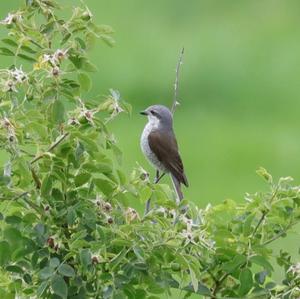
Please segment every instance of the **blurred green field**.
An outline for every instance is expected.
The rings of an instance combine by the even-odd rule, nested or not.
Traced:
[[[139,138],[146,120],[137,113],[150,104],[159,103],[171,106],[176,63],[181,46],[186,48],[180,81],[180,93],[181,105],[175,113],[175,128],[190,185],[185,191],[186,197],[204,207],[208,203],[217,203],[226,198],[242,201],[245,193],[265,189],[264,184],[254,171],[260,166],[266,167],[276,178],[280,176],[294,176],[296,183],[300,183],[300,49],[300,20],[299,16],[300,2],[295,0],[285,1],[258,0],[242,1],[191,0],[187,2],[178,0],[152,1],[130,0],[126,1],[104,0],[86,0],[98,23],[110,24],[115,30],[116,46],[111,49],[99,43],[91,54],[100,71],[93,76],[94,88],[88,96],[108,93],[109,88],[119,89],[123,98],[133,105],[133,113],[130,118],[124,115],[114,121],[111,126],[124,153],[124,168],[129,172],[137,162],[151,170],[140,151]],[[8,11],[19,6],[24,1],[18,0],[0,1],[0,19],[4,18]],[[295,235],[276,244],[283,244],[296,253],[300,235]],[[0,56],[0,65],[7,64]],[[73,0],[58,2],[75,3]],[[5,157],[0,157],[1,164]],[[1,28],[0,35],[5,34]]]

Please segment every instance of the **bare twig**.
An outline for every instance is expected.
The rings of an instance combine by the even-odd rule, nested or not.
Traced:
[[[184,49],[183,47],[180,53],[179,58],[176,69],[176,74],[174,86],[174,94],[173,103],[171,109],[172,114],[174,114],[176,107],[179,104],[178,99],[179,81],[180,65],[181,67],[184,53]]]
[[[50,146],[46,152],[50,152],[58,146],[69,134],[68,132],[66,133],[65,133],[59,138]],[[44,151],[44,153],[37,155],[30,163],[31,165],[38,161],[39,160],[44,157],[45,153]]]

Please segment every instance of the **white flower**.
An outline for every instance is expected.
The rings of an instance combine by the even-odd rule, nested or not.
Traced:
[[[290,266],[290,267],[287,272],[292,272],[292,274],[300,277],[300,262],[299,262],[295,264]]]
[[[49,62],[52,66],[56,66],[57,65],[59,61],[58,60],[54,55],[48,54],[44,54],[43,57],[42,62],[44,63]]]
[[[63,59],[67,56],[68,49],[65,50],[57,49],[54,54],[53,56],[56,61],[59,61]]]
[[[4,85],[4,91],[9,92],[17,92],[16,85],[16,83],[12,80],[7,80]]]
[[[7,25],[9,25],[15,22],[19,22],[22,21],[22,16],[18,13],[13,14],[9,13],[5,19],[1,21],[0,20],[0,24]]]
[[[135,220],[139,220],[140,218],[138,214],[135,209],[134,209],[130,207],[129,206],[125,212],[125,216],[128,223],[129,221],[129,223]]]
[[[21,66],[20,69],[15,68],[15,69],[10,72],[10,73],[12,77],[17,83],[21,83],[27,80],[28,78],[27,74],[24,72],[23,71]]]
[[[184,238],[185,238],[188,243],[191,242],[193,242],[194,238],[194,237],[191,231],[185,230],[184,230],[179,234]]]

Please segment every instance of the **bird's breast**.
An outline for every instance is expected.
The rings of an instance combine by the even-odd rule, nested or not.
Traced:
[[[152,127],[151,123],[147,123],[142,133],[140,143],[142,151],[151,164],[157,169],[163,172],[168,172],[167,170],[162,163],[158,159],[152,150],[151,150],[148,139],[149,134],[151,133],[154,128]]]

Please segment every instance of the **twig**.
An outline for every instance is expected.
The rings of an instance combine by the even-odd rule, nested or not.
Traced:
[[[176,74],[174,86],[174,94],[173,103],[171,109],[172,114],[174,114],[176,107],[179,104],[178,99],[179,81],[180,65],[181,67],[184,53],[184,49],[183,47],[180,53],[179,58],[176,69]]]
[[[253,231],[250,237],[250,238],[254,237],[258,229],[264,220],[270,210],[266,211],[264,211],[266,210],[262,211],[262,215]],[[276,196],[279,186],[277,186],[270,199],[269,198],[270,203],[270,205]]]
[[[50,146],[46,152],[50,152],[58,146],[69,134],[68,132],[66,133],[65,133],[56,141]],[[44,151],[44,153],[37,155],[30,163],[31,165],[38,161],[39,160],[44,157],[45,153]]]
[[[260,225],[261,225],[265,218],[267,214],[267,213],[268,212],[264,211],[263,210],[262,215],[253,231],[252,235],[251,236],[251,237],[255,236],[256,233]]]
[[[25,201],[26,205],[27,204],[33,209],[39,213],[42,213],[42,209],[38,206],[32,202],[27,199],[26,196],[30,193],[27,191],[25,192],[24,192],[19,195],[18,195],[11,200],[16,201],[21,198]]]
[[[25,196],[29,194],[29,192],[27,191],[25,192],[24,192],[19,195],[18,195],[11,200],[15,201],[18,200],[20,198]]]
[[[292,228],[292,227],[298,223],[296,220],[295,222],[291,222],[285,229],[279,232],[279,233],[275,235],[271,238],[267,240],[263,243],[262,242],[262,246],[268,245],[269,244],[274,241],[278,239],[282,236],[287,233],[288,230]]]

